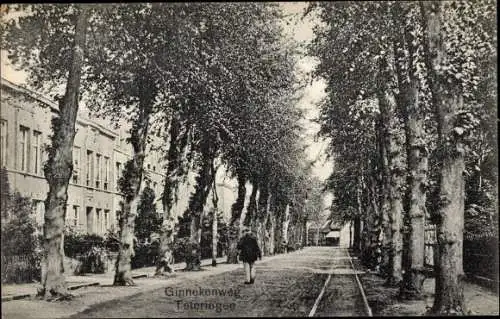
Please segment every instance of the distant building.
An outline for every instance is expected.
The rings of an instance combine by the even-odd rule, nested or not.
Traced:
[[[351,242],[350,227],[349,223],[342,225],[335,222],[329,219],[320,227],[311,227],[308,229],[309,239],[309,245],[316,245],[316,243],[321,246],[328,246],[349,247]]]
[[[66,224],[88,233],[103,235],[110,228],[117,225],[117,217],[120,213],[120,202],[123,198],[118,191],[118,181],[127,160],[131,158],[132,151],[130,145],[125,142],[127,127],[123,126],[119,129],[115,129],[79,114],[76,125],[76,134],[73,149],[73,157],[74,171],[69,183],[66,220]],[[44,203],[48,190],[48,185],[43,174],[43,164],[48,157],[44,147],[50,142],[51,128],[51,119],[58,115],[58,105],[37,93],[2,79],[1,83],[0,142],[0,163],[7,171],[11,188],[32,199],[32,204],[38,223],[42,226],[44,215]],[[160,173],[163,169],[159,153],[148,150],[145,162],[145,178],[142,187],[149,183],[159,198],[163,187],[164,175]],[[161,212],[161,207],[158,201],[158,211]]]

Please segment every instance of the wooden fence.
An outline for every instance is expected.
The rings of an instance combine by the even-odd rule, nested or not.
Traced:
[[[463,248],[463,268],[466,275],[470,277],[481,278],[498,286],[499,279],[498,270],[498,239],[494,236],[487,234],[483,236],[464,235]],[[437,260],[437,230],[436,225],[429,224],[425,226],[425,252],[424,263],[425,267],[432,271]]]

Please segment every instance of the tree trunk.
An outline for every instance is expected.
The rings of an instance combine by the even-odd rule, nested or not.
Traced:
[[[361,248],[361,216],[363,215],[362,202],[361,204],[362,188],[362,177],[358,179],[356,196],[357,214],[354,218],[353,233],[354,231],[353,238],[353,247],[355,252],[360,252]]]
[[[270,241],[270,234],[268,228],[269,223],[270,225],[271,213],[271,204],[272,196],[270,191],[268,191],[268,196],[265,215],[265,219],[263,223],[264,237],[263,244],[264,242],[264,255],[268,256],[270,253],[270,248],[271,244]]]
[[[178,140],[181,128],[181,124],[180,122],[179,115],[174,114],[171,121],[169,131],[169,148],[167,158],[167,170],[165,178],[165,183],[162,195],[162,202],[164,213],[166,217],[170,217],[171,210],[174,202],[173,196],[177,185],[178,171],[180,164],[180,155],[179,142]]]
[[[75,126],[77,116],[82,65],[84,58],[88,10],[85,5],[80,8],[80,12],[77,18],[75,27],[74,44],[66,89],[63,101],[59,105],[59,117],[52,120],[53,133],[52,144],[49,149],[49,158],[44,170],[45,176],[49,185],[49,190],[45,203],[45,212],[43,230],[43,244],[44,250],[42,260],[41,288],[37,293],[47,299],[52,297],[61,298],[69,297],[64,275],[63,261],[64,257],[63,242],[63,235],[66,211],[68,186],[73,168],[72,152],[74,139],[76,133]]]
[[[377,200],[377,194],[375,190],[376,182],[373,176],[370,180],[368,190],[369,212],[366,217],[364,231],[364,242],[362,256],[365,265],[371,269],[378,271],[380,268],[382,255],[381,246],[381,242],[380,238],[382,231],[381,217]]]
[[[290,221],[290,208],[289,204],[287,204],[285,210],[283,218],[282,227],[282,240],[283,252],[286,253],[288,252],[288,228]]]
[[[381,186],[380,221],[382,228],[381,253],[381,260],[380,269],[383,275],[387,276],[389,274],[390,262],[391,239],[390,212],[390,200],[389,196],[390,182],[390,172],[388,156],[388,145],[390,141],[388,117],[393,116],[385,110],[379,99],[380,110],[381,112],[379,120],[379,131],[380,129],[379,138],[379,149],[381,162],[382,172]]]
[[[378,86],[378,97],[382,123],[383,145],[382,145],[384,160],[383,170],[384,182],[383,216],[384,228],[384,271],[387,276],[386,284],[391,286],[398,285],[402,279],[402,236],[401,232],[402,224],[402,213],[403,209],[401,192],[404,175],[404,169],[402,160],[401,147],[398,118],[396,114],[395,84],[394,57],[392,54],[392,49],[389,49],[387,55],[381,59]]]
[[[275,217],[275,224],[274,235],[275,243],[274,245],[275,249],[275,253],[282,253],[283,251],[283,239],[282,234],[283,236],[283,230],[284,212],[283,206],[277,204],[276,206]]]
[[[206,140],[202,142],[201,159],[201,164],[196,181],[195,190],[189,201],[189,206],[184,215],[191,217],[190,232],[190,242],[186,247],[186,270],[192,270],[197,271],[201,269],[201,250],[200,246],[201,236],[201,219],[204,207],[210,191],[215,176],[212,167],[214,158],[213,157],[209,141]]]
[[[270,237],[267,225],[269,224],[269,220],[270,218],[269,214],[267,214],[264,220],[261,224],[262,240],[262,246],[260,246],[262,250],[262,255],[267,257],[270,253],[269,251],[270,247],[270,243],[269,241]]]
[[[167,160],[168,161],[164,187],[162,195],[163,217],[163,223],[160,232],[159,246],[157,260],[157,267],[155,275],[163,275],[165,270],[172,270],[169,264],[167,267],[163,267],[162,260],[164,256],[173,255],[173,248],[175,236],[175,220],[170,213],[173,206],[174,200],[173,196],[176,190],[178,183],[180,160],[179,138],[180,130],[180,124],[179,115],[175,114],[170,122],[169,135],[170,140]]]
[[[319,246],[320,244],[320,226],[318,225],[317,231],[316,242],[316,246]]]
[[[228,238],[228,248],[227,263],[230,264],[237,264],[238,262],[237,245],[239,237],[238,235],[239,231],[239,227],[229,227]]]
[[[276,247],[275,242],[275,234],[276,222],[276,218],[275,207],[273,207],[273,208],[269,213],[270,222],[269,233],[269,254],[274,256]]]
[[[190,242],[186,246],[186,254],[185,252],[186,260],[186,266],[185,270],[190,271],[197,271],[201,270],[201,248],[200,244],[201,240],[201,233],[202,231],[201,226],[202,212],[195,215],[191,215],[190,230]]]
[[[214,212],[213,210],[212,231],[212,265],[214,268],[217,264],[217,255],[218,233],[218,198],[216,184],[216,175],[217,171],[212,161],[212,169],[213,183],[212,190],[213,198],[212,200]]]
[[[379,94],[378,99],[380,111],[380,114],[377,120],[377,131],[378,153],[381,168],[380,191],[380,213],[380,224],[382,225],[381,244],[381,255],[378,257],[382,260],[379,266],[381,273],[385,276],[389,276],[390,262],[391,240],[392,235],[390,221],[390,199],[389,195],[390,185],[389,147],[390,141],[390,117],[394,115],[388,111],[386,106],[383,102],[386,93],[385,90],[386,82],[380,74],[377,80],[378,80]]]
[[[305,217],[302,224],[302,247],[306,247],[308,244],[308,235],[307,224],[307,220]]]
[[[169,260],[164,260],[164,256],[173,256],[173,249],[175,234],[175,219],[171,216],[164,217],[162,226],[160,232],[160,239],[159,250],[157,258],[157,265],[155,276],[164,275],[164,271],[173,272],[172,265],[168,264],[164,264]]]
[[[243,171],[239,171],[237,174],[238,189],[238,193],[236,201],[233,204],[231,208],[232,209],[231,216],[230,225],[237,225],[237,223],[241,216],[244,206],[245,199],[246,193],[246,176]]]
[[[392,236],[391,254],[390,275],[388,282],[392,286],[401,284],[402,279],[402,263],[403,241],[402,232],[401,232],[403,225],[403,206],[402,185],[404,182],[404,165],[401,152],[401,148],[402,144],[399,140],[399,136],[394,136],[394,140],[391,144],[391,152],[392,156],[391,161],[391,186],[390,191],[391,209],[390,216]]]
[[[424,111],[419,108],[419,97],[420,83],[417,77],[416,65],[413,58],[416,48],[414,43],[416,39],[412,32],[410,25],[404,20],[398,17],[396,21],[404,25],[405,45],[409,52],[409,59],[406,63],[406,73],[397,62],[398,83],[400,92],[398,100],[398,105],[403,115],[406,140],[406,144],[408,175],[408,190],[409,206],[407,216],[410,224],[407,262],[401,287],[400,296],[406,299],[423,299],[423,285],[425,278],[424,268],[425,246],[425,210],[428,164],[428,154],[425,142],[426,136],[424,125]],[[404,57],[400,59],[405,62]]]
[[[265,228],[269,209],[270,197],[269,187],[266,182],[262,182],[260,186],[260,190],[258,202],[258,208],[257,213],[254,217],[254,222],[257,235],[257,241],[259,246],[264,254],[266,250],[265,245],[266,247],[265,238]]]
[[[138,116],[133,123],[131,131],[131,142],[133,150],[133,158],[126,163],[124,174],[120,180],[120,189],[124,197],[124,201],[119,221],[119,233],[120,245],[116,265],[115,277],[113,285],[123,286],[124,285],[134,285],[131,275],[131,260],[134,255],[134,243],[135,239],[134,232],[138,204],[140,200],[139,195],[144,171],[143,167],[149,131],[149,123],[152,111],[152,105],[155,95],[152,91],[146,79],[140,79],[137,84],[140,88],[140,98]]]
[[[257,196],[258,188],[256,183],[254,183],[252,187],[252,191],[250,197],[245,217],[243,223],[244,226],[250,227],[252,226],[252,222],[254,219],[255,211],[257,207]]]
[[[463,268],[463,239],[464,217],[464,181],[463,174],[465,169],[464,158],[464,146],[460,134],[455,134],[455,126],[460,124],[459,112],[463,106],[463,99],[459,83],[443,74],[441,69],[447,59],[441,27],[441,2],[422,2],[421,7],[424,29],[427,35],[424,47],[433,103],[437,120],[438,134],[438,144],[441,149],[440,194],[440,204],[438,208],[438,247],[439,261],[437,266],[435,300],[431,311],[435,314],[463,314],[467,313],[463,290],[464,273]]]
[[[297,249],[298,249],[302,246],[303,240],[303,233],[304,233],[303,229],[303,225],[302,221],[297,221],[296,227],[295,230],[295,236],[296,240],[295,241]]]
[[[289,222],[288,222],[287,233],[288,236],[286,240],[285,250],[286,254],[288,252],[290,247],[293,245],[294,240],[295,236],[294,238],[295,232],[294,234],[295,229],[295,225],[293,223]]]
[[[212,266],[216,267],[217,263],[217,249],[218,239],[217,241],[218,235],[218,228],[217,211],[214,211],[214,217],[212,223]]]
[[[237,264],[238,262],[237,249],[236,249],[239,237],[239,226],[243,211],[246,194],[246,176],[242,171],[237,173],[238,189],[238,196],[235,202],[232,206],[231,218],[229,226],[229,232],[228,237],[229,243],[227,259],[227,263]]]
[[[353,248],[355,252],[359,252],[360,251],[361,237],[361,220],[360,216],[356,216],[354,219],[353,226]]]

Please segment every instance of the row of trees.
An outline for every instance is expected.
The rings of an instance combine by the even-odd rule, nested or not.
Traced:
[[[355,244],[361,251],[366,263],[377,266],[376,249],[381,246],[382,257],[380,266],[390,284],[401,284],[402,297],[421,297],[424,278],[424,226],[426,222],[438,224],[438,261],[436,269],[435,299],[432,311],[436,313],[464,313],[462,250],[465,212],[475,207],[476,216],[466,221],[483,230],[490,229],[496,234],[496,130],[494,119],[496,104],[496,44],[495,1],[484,0],[472,3],[463,1],[429,2],[366,2],[314,3],[307,9],[317,14],[322,23],[315,30],[316,37],[309,51],[320,60],[315,74],[327,80],[327,96],[321,106],[321,134],[331,138],[330,152],[336,165],[328,183],[335,195],[333,207],[346,220],[353,220],[355,227]]]
[[[160,254],[172,249],[174,230],[172,212],[179,184],[188,177],[189,172],[196,172],[195,188],[183,217],[189,224],[190,243],[186,253],[197,251],[197,255],[187,259],[189,269],[198,269],[203,209],[214,186],[218,163],[222,163],[238,182],[238,196],[231,210],[230,261],[235,262],[235,244],[240,223],[254,227],[263,249],[271,254],[289,237],[288,228],[299,238],[305,231],[304,206],[306,202],[308,187],[313,183],[304,152],[299,121],[302,115],[294,105],[298,97],[295,93],[301,86],[294,73],[295,57],[295,44],[285,37],[279,22],[282,14],[277,5],[269,3],[222,4],[173,3],[117,5],[24,5],[7,7],[16,11],[11,19],[2,24],[2,48],[8,50],[11,61],[29,74],[29,85],[39,89],[64,84],[65,92],[59,103],[59,115],[52,123],[53,133],[44,172],[49,185],[49,192],[45,201],[44,252],[41,295],[47,298],[68,296],[63,274],[62,235],[64,227],[68,182],[72,172],[72,148],[79,103],[82,99],[95,114],[117,121],[125,120],[132,124],[128,141],[132,145],[133,157],[126,164],[119,186],[124,198],[119,221],[119,253],[114,281],[115,285],[133,284],[131,277],[131,259],[134,253],[134,233],[143,177],[143,165],[151,135],[163,136],[164,142],[160,148],[167,160],[165,185],[162,196],[165,220],[161,236]],[[248,183],[252,186],[248,208],[242,215]],[[217,198],[214,194],[213,202],[217,210]]]

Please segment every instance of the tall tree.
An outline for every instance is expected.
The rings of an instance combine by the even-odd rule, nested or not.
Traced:
[[[429,149],[427,145],[428,135],[425,126],[425,120],[429,112],[427,95],[423,94],[422,56],[417,53],[421,46],[422,30],[420,26],[417,5],[408,3],[403,5],[396,2],[393,8],[393,17],[396,28],[404,30],[401,36],[394,39],[396,58],[395,64],[398,81],[399,93],[397,97],[397,103],[403,119],[406,139],[406,147],[408,178],[407,198],[409,202],[406,215],[409,220],[409,244],[407,260],[403,277],[403,283],[401,287],[401,296],[408,298],[421,298],[423,291],[422,287],[425,279],[424,266],[424,235],[426,194],[428,181],[427,177],[428,167],[428,157]]]
[[[41,87],[44,80],[48,80],[53,83],[65,83],[65,95],[59,102],[59,116],[52,120],[53,133],[48,151],[48,160],[44,167],[45,177],[50,187],[45,202],[44,228],[43,233],[42,287],[38,294],[47,298],[65,298],[69,297],[64,276],[63,257],[63,234],[66,210],[68,184],[73,170],[72,150],[75,133],[75,126],[80,96],[80,81],[86,50],[87,25],[91,9],[86,5],[39,5],[19,7],[28,11],[17,20],[13,20],[7,25],[1,47],[6,47],[14,64],[18,65],[32,75],[31,84],[36,87]]]
[[[380,60],[380,71],[378,99],[381,116],[381,125],[383,129],[382,133],[383,139],[382,145],[384,161],[384,183],[383,187],[384,193],[384,204],[387,199],[387,207],[383,206],[384,238],[386,240],[387,258],[388,262],[386,265],[387,284],[394,285],[398,285],[402,279],[402,238],[401,234],[403,206],[402,205],[402,188],[404,167],[402,161],[402,143],[400,137],[398,118],[396,115],[395,79],[393,50],[390,43],[386,48],[388,54]]]
[[[237,197],[235,201],[231,207],[231,216],[229,224],[229,245],[228,249],[227,258],[228,263],[238,263],[237,254],[237,245],[240,219],[242,215],[246,194],[246,177],[242,170],[237,171],[237,176],[238,188]]]
[[[476,6],[468,3],[456,2],[445,3],[437,2],[420,3],[424,33],[424,48],[428,79],[437,125],[440,167],[439,178],[439,204],[437,213],[439,258],[436,280],[435,298],[432,310],[435,313],[457,313],[462,314],[467,311],[463,293],[463,243],[465,184],[463,174],[465,170],[465,156],[467,149],[467,139],[477,124],[477,120],[470,109],[474,99],[473,93],[478,85],[477,68],[478,57],[491,49],[492,34],[486,31],[491,28],[483,23],[488,21],[481,17],[492,13],[492,3],[485,1]]]
[[[144,168],[143,168],[148,135],[149,124],[152,111],[153,98],[156,92],[152,92],[147,79],[140,77],[135,84],[138,89],[139,105],[139,109],[132,126],[130,139],[133,150],[133,157],[125,165],[124,172],[119,181],[120,190],[124,196],[124,200],[119,221],[119,227],[120,247],[116,265],[116,271],[114,281],[114,285],[119,285],[134,284],[131,275],[131,259],[134,255],[134,238],[135,221],[138,211],[139,197]]]
[[[214,11],[220,11],[220,4],[202,8],[201,19],[200,48],[207,54],[196,58],[204,64],[205,75],[209,80],[200,79],[198,89],[190,98],[194,101],[189,117],[195,128],[191,142],[198,159],[196,163],[199,171],[199,177],[185,217],[192,215],[193,231],[197,228],[197,214],[201,214],[213,177],[210,176],[208,168],[216,157],[221,156],[222,161],[227,164],[233,175],[238,176],[240,191],[239,203],[243,201],[245,182],[250,181],[257,181],[266,168],[277,160],[279,152],[272,149],[272,145],[277,143],[276,137],[286,132],[286,125],[279,125],[279,116],[285,114],[284,102],[279,99],[288,92],[294,81],[289,45],[283,45],[277,21],[279,13],[274,4],[247,4],[243,6],[228,6],[216,15]],[[245,218],[250,222],[253,217],[253,205],[257,206],[256,199],[259,183],[252,183],[254,187],[251,196],[251,203]],[[234,206],[233,227],[237,225],[241,204]],[[194,242],[198,238],[193,234]],[[234,245],[235,238],[230,239]],[[235,21],[235,17],[241,20]]]
[[[219,238],[218,231],[218,221],[219,217],[218,210],[219,212],[218,203],[218,199],[216,183],[215,177],[213,181],[212,194],[212,203],[213,207],[212,222],[212,266],[217,266],[218,236]],[[216,177],[217,171],[213,162],[212,165],[212,174]]]
[[[178,24],[187,13],[183,11],[183,4],[168,5],[164,4],[135,4],[133,5],[116,5],[111,14],[107,14],[104,26],[94,32],[92,39],[95,49],[89,57],[86,81],[86,88],[93,97],[88,104],[97,114],[109,117],[114,120],[125,120],[131,123],[130,136],[128,140],[132,147],[132,158],[126,163],[124,173],[119,182],[120,190],[124,197],[122,213],[119,220],[120,246],[116,267],[114,285],[134,284],[131,275],[131,259],[134,253],[134,229],[144,169],[143,165],[155,115],[161,111],[168,112],[169,106],[176,100],[179,82],[185,79],[179,75],[182,54],[181,50],[183,42],[178,32]],[[179,44],[178,48],[173,43]]]

